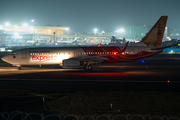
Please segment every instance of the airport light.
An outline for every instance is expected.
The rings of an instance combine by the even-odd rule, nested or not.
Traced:
[[[95,36],[96,36],[97,31],[96,27],[94,30]]]
[[[67,31],[70,29],[68,28],[64,29]]]
[[[94,32],[95,33],[97,33],[97,29],[95,27]]]
[[[8,22],[5,23],[6,26],[10,26],[10,23]]]
[[[120,30],[122,34],[125,30],[123,28],[120,29]]]
[[[23,27],[26,27],[29,26],[25,23],[23,23]]]

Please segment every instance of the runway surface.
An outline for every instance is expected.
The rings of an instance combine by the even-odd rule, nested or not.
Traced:
[[[142,63],[138,61],[135,62],[125,63],[119,63],[107,64],[100,66],[93,66],[93,70],[86,70],[82,68],[78,68],[64,69],[57,66],[46,66],[41,68],[37,66],[31,67],[23,67],[22,70],[18,70],[17,67],[7,67],[4,65],[0,67],[0,80],[35,80],[66,81],[103,81],[105,80],[110,81],[115,80],[118,82],[127,81],[136,82],[140,81],[145,82],[150,81],[148,82],[169,81],[179,82],[178,78],[180,77],[179,71],[180,69],[180,62],[178,61],[161,61],[159,62],[155,61],[151,61],[146,63]]]
[[[102,66],[93,66],[94,69],[90,71],[82,68],[67,69],[63,69],[57,66],[42,67],[42,68],[36,66],[34,67],[23,67],[22,70],[19,70],[15,67],[5,67],[7,66],[0,67],[0,88],[2,89],[6,88],[7,89],[22,89],[29,90],[34,92],[43,93],[57,93],[85,91],[108,91],[115,90],[119,91],[123,90],[130,91],[180,91],[179,86],[180,80],[179,82],[180,74],[179,75],[180,67],[180,61],[148,61],[142,64],[139,60],[134,62],[113,64],[106,64]]]
[[[153,92],[180,92],[180,72],[180,61],[177,60],[173,61],[145,61],[145,64],[138,61],[126,63],[107,64],[100,66],[93,66],[93,70],[89,71],[82,68],[74,69],[63,69],[57,66],[42,66],[42,68],[37,66],[31,67],[23,67],[22,70],[17,70],[17,68],[7,64],[0,64],[0,89],[23,90],[27,90],[31,92],[29,94],[25,95],[2,99],[0,100],[0,104],[3,112],[6,111],[11,112],[17,110],[28,112],[36,112],[45,113],[49,114],[50,113],[43,109],[42,100],[43,96],[48,100],[56,99],[65,95],[83,91],[120,91]],[[30,103],[34,100],[35,102]]]

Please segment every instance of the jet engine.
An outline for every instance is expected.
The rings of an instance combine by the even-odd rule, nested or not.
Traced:
[[[64,64],[61,66],[66,67],[79,67],[80,65],[80,61],[79,60],[67,59],[65,61],[64,59],[62,63]]]

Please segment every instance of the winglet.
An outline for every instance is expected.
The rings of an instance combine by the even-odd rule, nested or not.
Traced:
[[[100,44],[99,42],[98,47],[101,47],[101,43]]]
[[[125,52],[126,49],[128,45],[129,41],[123,46],[123,47],[121,51],[121,52]]]

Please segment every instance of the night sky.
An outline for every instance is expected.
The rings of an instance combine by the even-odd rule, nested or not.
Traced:
[[[160,16],[165,15],[169,15],[167,26],[180,26],[180,0],[0,0],[0,25],[2,26],[6,23],[4,22],[8,22],[12,25],[16,25],[15,24],[20,26],[24,23],[31,25],[33,25],[31,21],[32,19],[36,19],[36,25],[39,26],[50,24],[55,26],[58,25],[70,27],[70,32],[92,32],[95,27],[100,31],[104,30],[108,32],[112,31],[116,31],[118,29],[128,25],[152,25],[158,20]]]

